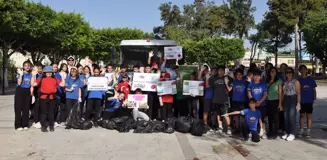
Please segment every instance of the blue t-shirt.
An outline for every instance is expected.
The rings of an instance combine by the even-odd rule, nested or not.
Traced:
[[[84,86],[83,85],[82,81],[79,79],[74,79],[69,76],[68,76],[65,81],[66,87],[67,88],[69,89],[74,88],[72,92],[67,92],[66,90],[66,97],[67,99],[71,99],[78,100],[79,96],[79,89]]]
[[[245,80],[234,80],[234,82],[233,80],[231,84],[232,86],[232,100],[236,102],[245,102],[247,90],[246,88],[247,86],[247,81]]]
[[[241,115],[244,115],[245,116],[245,120],[251,131],[257,131],[257,127],[258,123],[261,118],[261,112],[258,110],[252,111],[249,109],[245,109],[241,111]]]
[[[316,82],[315,81],[312,77],[309,77],[303,78],[302,77],[298,79],[301,86],[301,103],[313,103],[314,99],[314,88],[318,87],[317,86]]]
[[[22,80],[21,85],[18,85],[22,88],[30,88],[31,86],[31,82],[32,74],[30,73],[23,72]],[[20,75],[18,73],[16,78],[18,79]]]
[[[115,107],[118,108],[122,106],[122,103],[117,100],[119,99],[115,99],[112,101],[108,101],[107,103],[107,107],[106,107],[105,111],[110,112],[114,112],[116,110]]]
[[[88,93],[88,99],[94,98],[101,99],[103,98],[103,95],[105,95],[105,91],[87,91]],[[93,76],[89,76],[87,79],[91,77]]]
[[[258,83],[252,82],[248,85],[248,91],[251,92],[252,97],[257,101],[260,101],[263,96],[266,91],[267,93],[267,87],[266,83],[262,82]],[[265,106],[266,103],[267,102],[263,101],[260,106]]]
[[[209,100],[213,99],[213,88],[211,87],[207,88],[205,88],[204,93],[204,99]],[[206,78],[204,75],[203,80],[205,84],[206,82]]]

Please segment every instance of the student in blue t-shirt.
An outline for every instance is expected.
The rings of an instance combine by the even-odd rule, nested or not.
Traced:
[[[106,107],[102,113],[102,117],[104,120],[108,120],[112,118],[120,116],[119,115],[119,110],[122,106],[125,99],[125,94],[122,92],[120,92],[117,97],[108,97],[107,100]]]
[[[245,104],[247,96],[247,86],[248,82],[247,81],[243,79],[243,70],[241,69],[236,69],[234,73],[234,77],[237,78],[231,82],[231,86],[230,87],[227,83],[226,87],[227,87],[229,91],[232,91],[232,111],[237,111],[242,110],[245,108]],[[238,130],[240,126],[239,119],[240,121],[240,116],[233,116],[233,120],[235,121],[235,128]]]
[[[204,81],[205,85],[204,83],[205,88],[204,91],[204,96],[203,113],[203,118],[206,130],[208,130],[210,129],[207,124],[208,120],[208,114],[210,111],[212,107],[213,92],[213,88],[210,86],[209,81],[210,77],[217,74],[217,70],[216,68],[212,68],[211,71],[211,73],[203,68],[202,68],[199,75],[199,80]],[[201,76],[204,75],[203,77]]]
[[[265,82],[261,82],[261,72],[260,70],[256,70],[253,72],[254,78],[254,80],[248,86],[248,98],[250,99],[252,98],[256,100],[256,105],[257,108],[261,113],[263,121],[267,116],[266,102],[265,102],[268,95],[267,92],[267,85]],[[266,134],[263,134],[262,138],[266,138]]]
[[[242,132],[244,140],[246,141],[250,138],[252,138],[252,141],[255,142],[259,142],[260,140],[260,135],[261,137],[264,133],[264,131],[261,114],[259,110],[256,110],[256,105],[257,101],[255,99],[251,98],[249,101],[249,109],[245,109],[240,111],[236,111],[229,113],[228,113],[224,116],[237,115],[239,114],[245,116],[245,121],[242,125]],[[258,124],[259,123],[260,127],[260,131],[258,134],[258,127],[257,129]],[[229,118],[227,118],[227,123],[229,123]]]
[[[77,72],[77,68],[75,67],[71,67],[70,70],[69,75],[66,79],[65,81],[66,85],[65,89],[66,97],[66,103],[65,107],[61,107],[60,110],[60,122],[65,122],[73,106],[82,101],[81,97],[82,95],[81,89],[84,85],[85,84],[81,81]]]
[[[88,91],[88,100],[85,115],[85,120],[91,120],[91,115],[93,118],[93,123],[95,127],[98,127],[98,123],[97,123],[100,119],[100,112],[102,108],[102,101],[104,94],[105,96],[105,91],[101,91],[95,90],[97,91]],[[91,77],[99,77],[100,75],[100,69],[97,67],[95,67],[93,73],[94,75]]]
[[[32,75],[31,70],[31,64],[28,60],[23,63],[23,71],[19,71],[17,75],[17,87],[15,92],[14,103],[15,120],[14,125],[15,129],[18,131],[28,130],[29,118],[29,112],[31,101],[31,97],[32,93],[31,84]]]
[[[315,81],[312,77],[308,76],[308,71],[306,66],[305,65],[301,65],[299,68],[300,74],[301,72],[301,76],[298,80],[301,86],[301,100],[300,119],[300,131],[298,135],[301,136],[311,137],[310,136],[310,132],[312,125],[312,118],[313,106],[317,96],[316,89],[317,85]],[[307,129],[305,133],[304,128],[304,118],[306,115],[307,125]]]

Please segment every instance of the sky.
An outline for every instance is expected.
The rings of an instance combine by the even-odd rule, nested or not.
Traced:
[[[146,32],[152,32],[153,27],[156,26],[162,25],[160,18],[160,12],[158,9],[161,3],[169,2],[169,0],[34,0],[36,2],[40,2],[46,5],[48,5],[55,10],[58,11],[72,12],[81,13],[90,24],[92,27],[99,28],[104,28],[109,27],[113,28],[118,27],[122,27],[137,28],[142,30]],[[254,14],[256,23],[260,22],[263,18],[264,13],[266,12],[268,8],[266,4],[267,0],[253,0],[252,5],[256,7],[256,11]],[[195,0],[170,0],[174,4],[178,5],[181,9],[184,4],[191,4]],[[215,0],[215,4],[222,4],[222,0]]]

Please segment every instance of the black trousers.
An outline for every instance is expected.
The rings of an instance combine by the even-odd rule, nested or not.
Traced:
[[[14,100],[14,104],[15,120],[14,125],[15,129],[22,127],[28,127],[29,121],[29,111],[31,103],[31,97],[30,88],[25,88],[17,87],[16,90]]]
[[[93,118],[94,121],[98,121],[100,119],[100,115],[102,110],[102,99],[94,98],[90,98],[92,99],[88,99],[88,101],[85,114],[85,120],[90,120]],[[92,115],[92,118],[91,117]]]
[[[158,116],[158,111],[160,104],[159,102],[159,98],[156,92],[148,92],[148,103],[149,109],[147,111],[147,115],[148,115],[150,119],[156,119],[160,118]]]
[[[39,97],[35,97],[35,102],[33,108],[33,119],[34,123],[36,123],[40,122],[40,99]]]
[[[249,133],[253,134],[252,135],[252,137],[251,137],[253,142],[258,142],[260,141],[260,137],[258,132],[256,131],[254,131],[250,130],[248,124],[245,122],[243,122],[242,125],[242,132],[244,139],[248,139],[249,137]]]
[[[64,122],[63,120],[62,122],[60,118],[62,113],[61,112],[62,109],[60,108],[66,108],[66,104],[65,100],[66,102],[65,98],[61,97],[60,97],[56,99],[55,112],[54,111],[55,115],[55,121],[59,123]]]
[[[48,118],[49,124],[50,126],[54,126],[55,116],[55,110],[56,104],[56,100],[44,99],[40,99],[40,109],[41,113],[40,118],[41,126],[43,127],[47,127],[46,123]]]
[[[285,126],[284,117],[284,112],[283,111],[279,111],[278,113],[279,125],[279,129],[283,131],[285,131],[285,127],[283,126]]]
[[[59,121],[61,122],[65,122],[69,115],[71,110],[76,103],[78,103],[78,100],[72,99],[66,99],[66,104],[60,107],[60,114]]]
[[[189,112],[188,105],[188,101],[185,99],[176,99],[174,96],[174,101],[173,105],[174,109],[174,117],[184,116],[188,116]]]
[[[84,96],[85,93],[84,92],[85,88],[81,88],[81,93],[82,95],[81,96],[82,102],[80,102],[80,110],[82,115],[80,116],[84,117],[84,113],[86,109],[85,110],[86,107],[85,106],[87,103],[87,98],[85,94]]]
[[[169,117],[170,118],[173,117],[173,110],[172,112],[173,103],[164,103],[162,107],[161,105],[161,116],[162,120],[163,120],[167,121]]]
[[[273,134],[277,134],[279,127],[278,110],[279,100],[267,100],[266,103],[268,118],[269,132]]]

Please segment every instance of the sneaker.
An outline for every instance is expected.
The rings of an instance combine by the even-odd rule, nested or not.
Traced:
[[[56,122],[55,121],[54,126],[56,128],[61,126]]]
[[[23,128],[19,127],[21,128],[17,128],[16,131],[23,131]]]
[[[283,134],[282,139],[286,140],[288,136],[285,132],[284,135]]]
[[[302,137],[304,134],[304,129],[303,128],[301,129],[300,130],[298,134],[298,137]]]
[[[231,135],[232,134],[231,129],[229,126],[227,129],[227,135]]]
[[[23,130],[26,131],[30,128],[27,127],[24,127]]]
[[[260,137],[263,139],[267,139],[267,134],[265,133]]]
[[[310,135],[311,130],[309,129],[308,128],[304,134],[306,137],[311,137],[311,133]]]
[[[288,141],[293,141],[295,138],[296,137],[292,134],[291,134],[285,139]]]
[[[48,132],[47,128],[46,127],[42,127],[41,130],[43,132]]]
[[[223,129],[224,128],[220,127],[216,130],[220,133],[223,133]]]
[[[33,127],[37,129],[40,129],[41,127],[41,126],[40,122],[36,122],[38,123],[34,123]]]
[[[49,129],[50,127],[50,132],[54,132],[54,126],[50,126]]]
[[[252,138],[252,133],[250,131],[249,136],[249,138]]]

